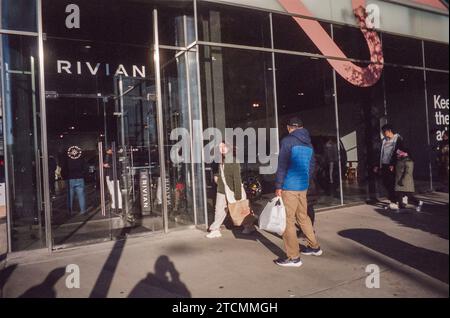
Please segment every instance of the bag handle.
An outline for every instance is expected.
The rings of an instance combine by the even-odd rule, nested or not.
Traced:
[[[284,203],[282,197],[275,197],[272,201],[272,203],[275,199],[276,201],[275,206],[279,206],[284,205]]]

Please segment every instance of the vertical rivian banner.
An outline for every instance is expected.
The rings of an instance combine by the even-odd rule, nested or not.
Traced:
[[[151,208],[150,183],[148,171],[147,169],[143,169],[141,170],[140,171],[140,193],[141,211],[143,215],[149,215],[151,212]]]

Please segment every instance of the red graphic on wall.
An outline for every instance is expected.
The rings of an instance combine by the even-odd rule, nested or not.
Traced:
[[[379,37],[376,31],[372,29],[368,29],[366,23],[367,14],[365,8],[365,0],[352,0],[352,5],[356,19],[367,43],[370,54],[370,59],[371,63],[366,67],[360,67],[349,61],[331,59],[327,59],[338,74],[353,85],[361,87],[369,87],[375,85],[381,77],[384,67],[384,59],[382,45]],[[346,59],[347,57],[343,51],[337,45],[318,21],[296,17],[293,18],[309,37],[324,56],[331,56]],[[306,16],[313,16],[307,7],[303,4],[301,0],[278,0],[288,13]]]
[[[424,5],[432,7],[436,9],[445,10],[443,11],[448,11],[448,8],[439,0],[413,0],[413,2]]]

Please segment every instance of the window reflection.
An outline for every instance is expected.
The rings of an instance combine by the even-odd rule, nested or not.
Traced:
[[[39,96],[37,57],[37,39],[32,37],[9,35],[2,35],[3,54],[4,90],[6,94],[4,98],[4,113],[6,120],[5,126],[9,181],[8,185],[11,221],[12,251],[41,248],[45,246],[45,236],[43,203],[43,191],[41,182],[42,170],[40,163],[41,149],[40,145]]]
[[[335,206],[341,204],[340,185],[340,164],[338,160],[342,157],[344,166],[346,161],[344,156],[340,156],[338,149],[342,148],[344,140],[338,140],[337,133],[334,100],[334,94],[332,74],[331,68],[326,60],[313,58],[284,55],[276,55],[278,112],[280,136],[287,136],[286,123],[292,116],[299,116],[303,120],[305,127],[310,132],[315,152],[316,168],[313,178],[316,185],[315,189],[318,199],[316,204],[318,208],[322,207]]]
[[[271,129],[276,127],[274,112],[272,60],[271,54],[259,52],[213,47],[202,47],[201,56],[202,103],[204,128],[218,128],[224,137],[225,128],[243,128],[264,129],[268,141]],[[246,161],[241,163],[241,175],[246,186],[247,191],[255,212],[261,212],[268,199],[272,199],[274,190],[274,175],[260,175],[260,164]],[[218,165],[207,165],[208,211],[210,215],[209,220],[214,220],[213,215],[216,193],[216,186],[213,175],[218,172]],[[258,139],[258,147],[267,141]],[[244,149],[250,147],[247,140]]]

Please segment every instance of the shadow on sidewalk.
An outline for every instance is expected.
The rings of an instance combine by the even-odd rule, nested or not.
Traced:
[[[59,280],[65,275],[65,268],[57,268],[50,272],[44,281],[40,284],[28,289],[25,293],[17,298],[56,298],[57,294],[54,287]]]
[[[236,239],[245,240],[247,240],[259,242],[279,258],[285,258],[286,256],[285,252],[277,245],[260,233],[261,230],[258,230],[253,233],[248,235],[244,234],[242,234],[242,229],[236,228],[231,229],[231,230],[233,234]],[[271,235],[280,239],[282,239],[281,237],[276,234],[271,233],[267,232]]]
[[[421,230],[433,234],[437,235],[442,238],[448,240],[449,238],[449,208],[448,204],[438,204],[425,200],[425,204],[423,210],[424,213],[418,213],[414,210],[408,210],[404,213],[398,213],[380,208],[375,209],[376,212],[391,219],[401,225]]]
[[[17,267],[17,265],[12,265],[0,270],[0,296],[2,296],[2,291],[8,280]]]
[[[159,257],[155,263],[155,273],[149,273],[146,278],[142,280],[133,288],[128,297],[131,298],[191,298],[191,294],[187,287],[180,279],[180,275],[172,261],[165,254]]]
[[[89,297],[92,298],[106,298],[107,296],[120,260],[126,243],[126,239],[122,239],[117,241],[116,241],[108,257],[103,266]],[[120,231],[119,237],[125,237],[130,232],[130,228],[125,228]]]
[[[442,253],[415,246],[390,236],[381,231],[370,229],[350,229],[338,232],[340,236],[354,241],[384,255],[401,263],[411,267],[441,281],[448,284],[449,280],[449,255]]]

